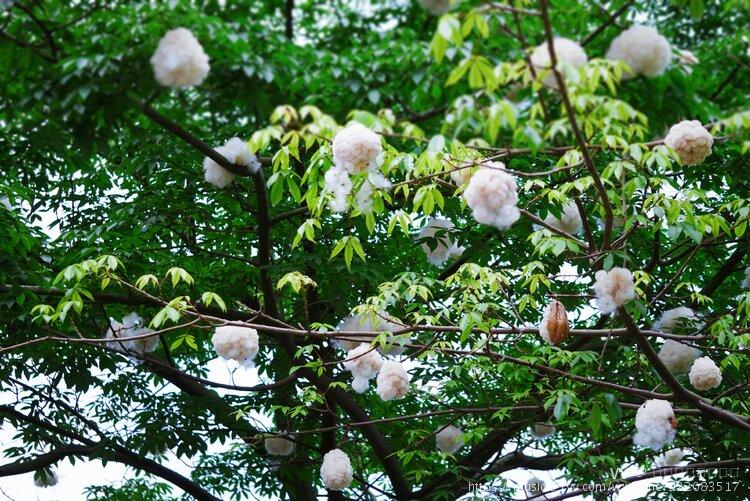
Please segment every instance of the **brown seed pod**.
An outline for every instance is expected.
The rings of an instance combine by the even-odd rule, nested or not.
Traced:
[[[545,316],[547,336],[548,336],[550,344],[557,345],[567,339],[569,332],[569,324],[566,310],[564,306],[561,302],[554,300],[548,307],[547,313]]]
[[[678,428],[678,424],[677,420],[675,416],[671,416],[669,419],[670,424],[673,429],[677,429]]]

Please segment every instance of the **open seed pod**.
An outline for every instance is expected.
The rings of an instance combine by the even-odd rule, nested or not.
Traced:
[[[678,427],[678,422],[675,416],[671,416],[669,419],[671,427],[674,429],[677,429]]]
[[[569,324],[566,310],[563,304],[557,300],[553,300],[548,306],[544,313],[540,330],[540,334],[545,341],[556,346],[568,338],[569,331]]]

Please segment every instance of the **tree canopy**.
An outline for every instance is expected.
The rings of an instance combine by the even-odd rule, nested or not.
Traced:
[[[118,484],[86,487],[89,499],[316,499],[457,499],[476,488],[504,499],[538,495],[508,475],[517,470],[557,472],[556,485],[539,486],[548,500],[588,495],[587,486],[614,487],[686,471],[648,494],[656,499],[674,499],[676,487],[722,480],[738,499],[750,495],[745,479],[750,462],[750,329],[750,236],[748,4],[737,0],[608,1],[526,0],[511,2],[400,0],[171,1],[167,2],[21,0],[0,3],[0,311],[0,420],[25,446],[4,448],[0,476],[33,472],[42,485],[62,460],[118,462],[137,473]],[[154,74],[198,63],[204,50],[211,68],[189,85],[167,85]],[[244,386],[210,379],[207,363],[227,359],[225,371],[257,371],[258,385]],[[351,464],[351,479],[333,463],[321,466],[326,453],[339,448]],[[164,47],[162,63],[153,55],[166,33],[180,27],[190,31]],[[165,452],[192,465],[188,476],[170,468]],[[648,409],[655,399],[668,402],[666,415]],[[345,477],[341,489],[321,469]],[[215,187],[205,169],[227,182]]]

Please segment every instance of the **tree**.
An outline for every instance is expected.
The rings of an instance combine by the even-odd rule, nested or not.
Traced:
[[[518,469],[560,471],[559,486],[540,486],[549,500],[582,495],[592,485],[613,487],[687,470],[677,483],[719,480],[738,497],[749,494],[740,481],[750,464],[748,356],[750,300],[748,271],[748,100],[747,9],[741,2],[532,1],[512,3],[461,1],[436,17],[415,2],[285,1],[220,2],[18,1],[4,7],[0,31],[2,180],[0,287],[1,377],[6,400],[0,414],[24,441],[24,449],[5,447],[1,476],[34,471],[39,484],[50,483],[55,464],[65,459],[122,463],[147,476],[87,489],[93,499],[172,499],[171,485],[198,499],[269,497],[312,500],[328,486],[328,498],[455,499],[480,485],[500,496],[525,496],[506,474]],[[205,364],[221,355],[232,369],[253,360],[261,380],[253,387],[211,381]],[[156,454],[166,450],[195,464],[189,477],[176,472]],[[163,61],[152,55],[166,32],[187,27],[164,46]],[[334,448],[343,463],[320,465]],[[674,494],[663,487],[652,495],[666,499]],[[631,28],[636,21],[659,31]]]

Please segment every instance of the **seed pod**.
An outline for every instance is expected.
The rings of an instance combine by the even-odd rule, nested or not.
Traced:
[[[567,339],[569,332],[569,326],[567,312],[563,304],[557,300],[553,300],[549,305],[545,311],[540,329],[540,334],[549,344],[557,345]]]
[[[669,419],[670,424],[673,429],[677,429],[678,428],[678,424],[677,420],[675,416],[671,416]]]

